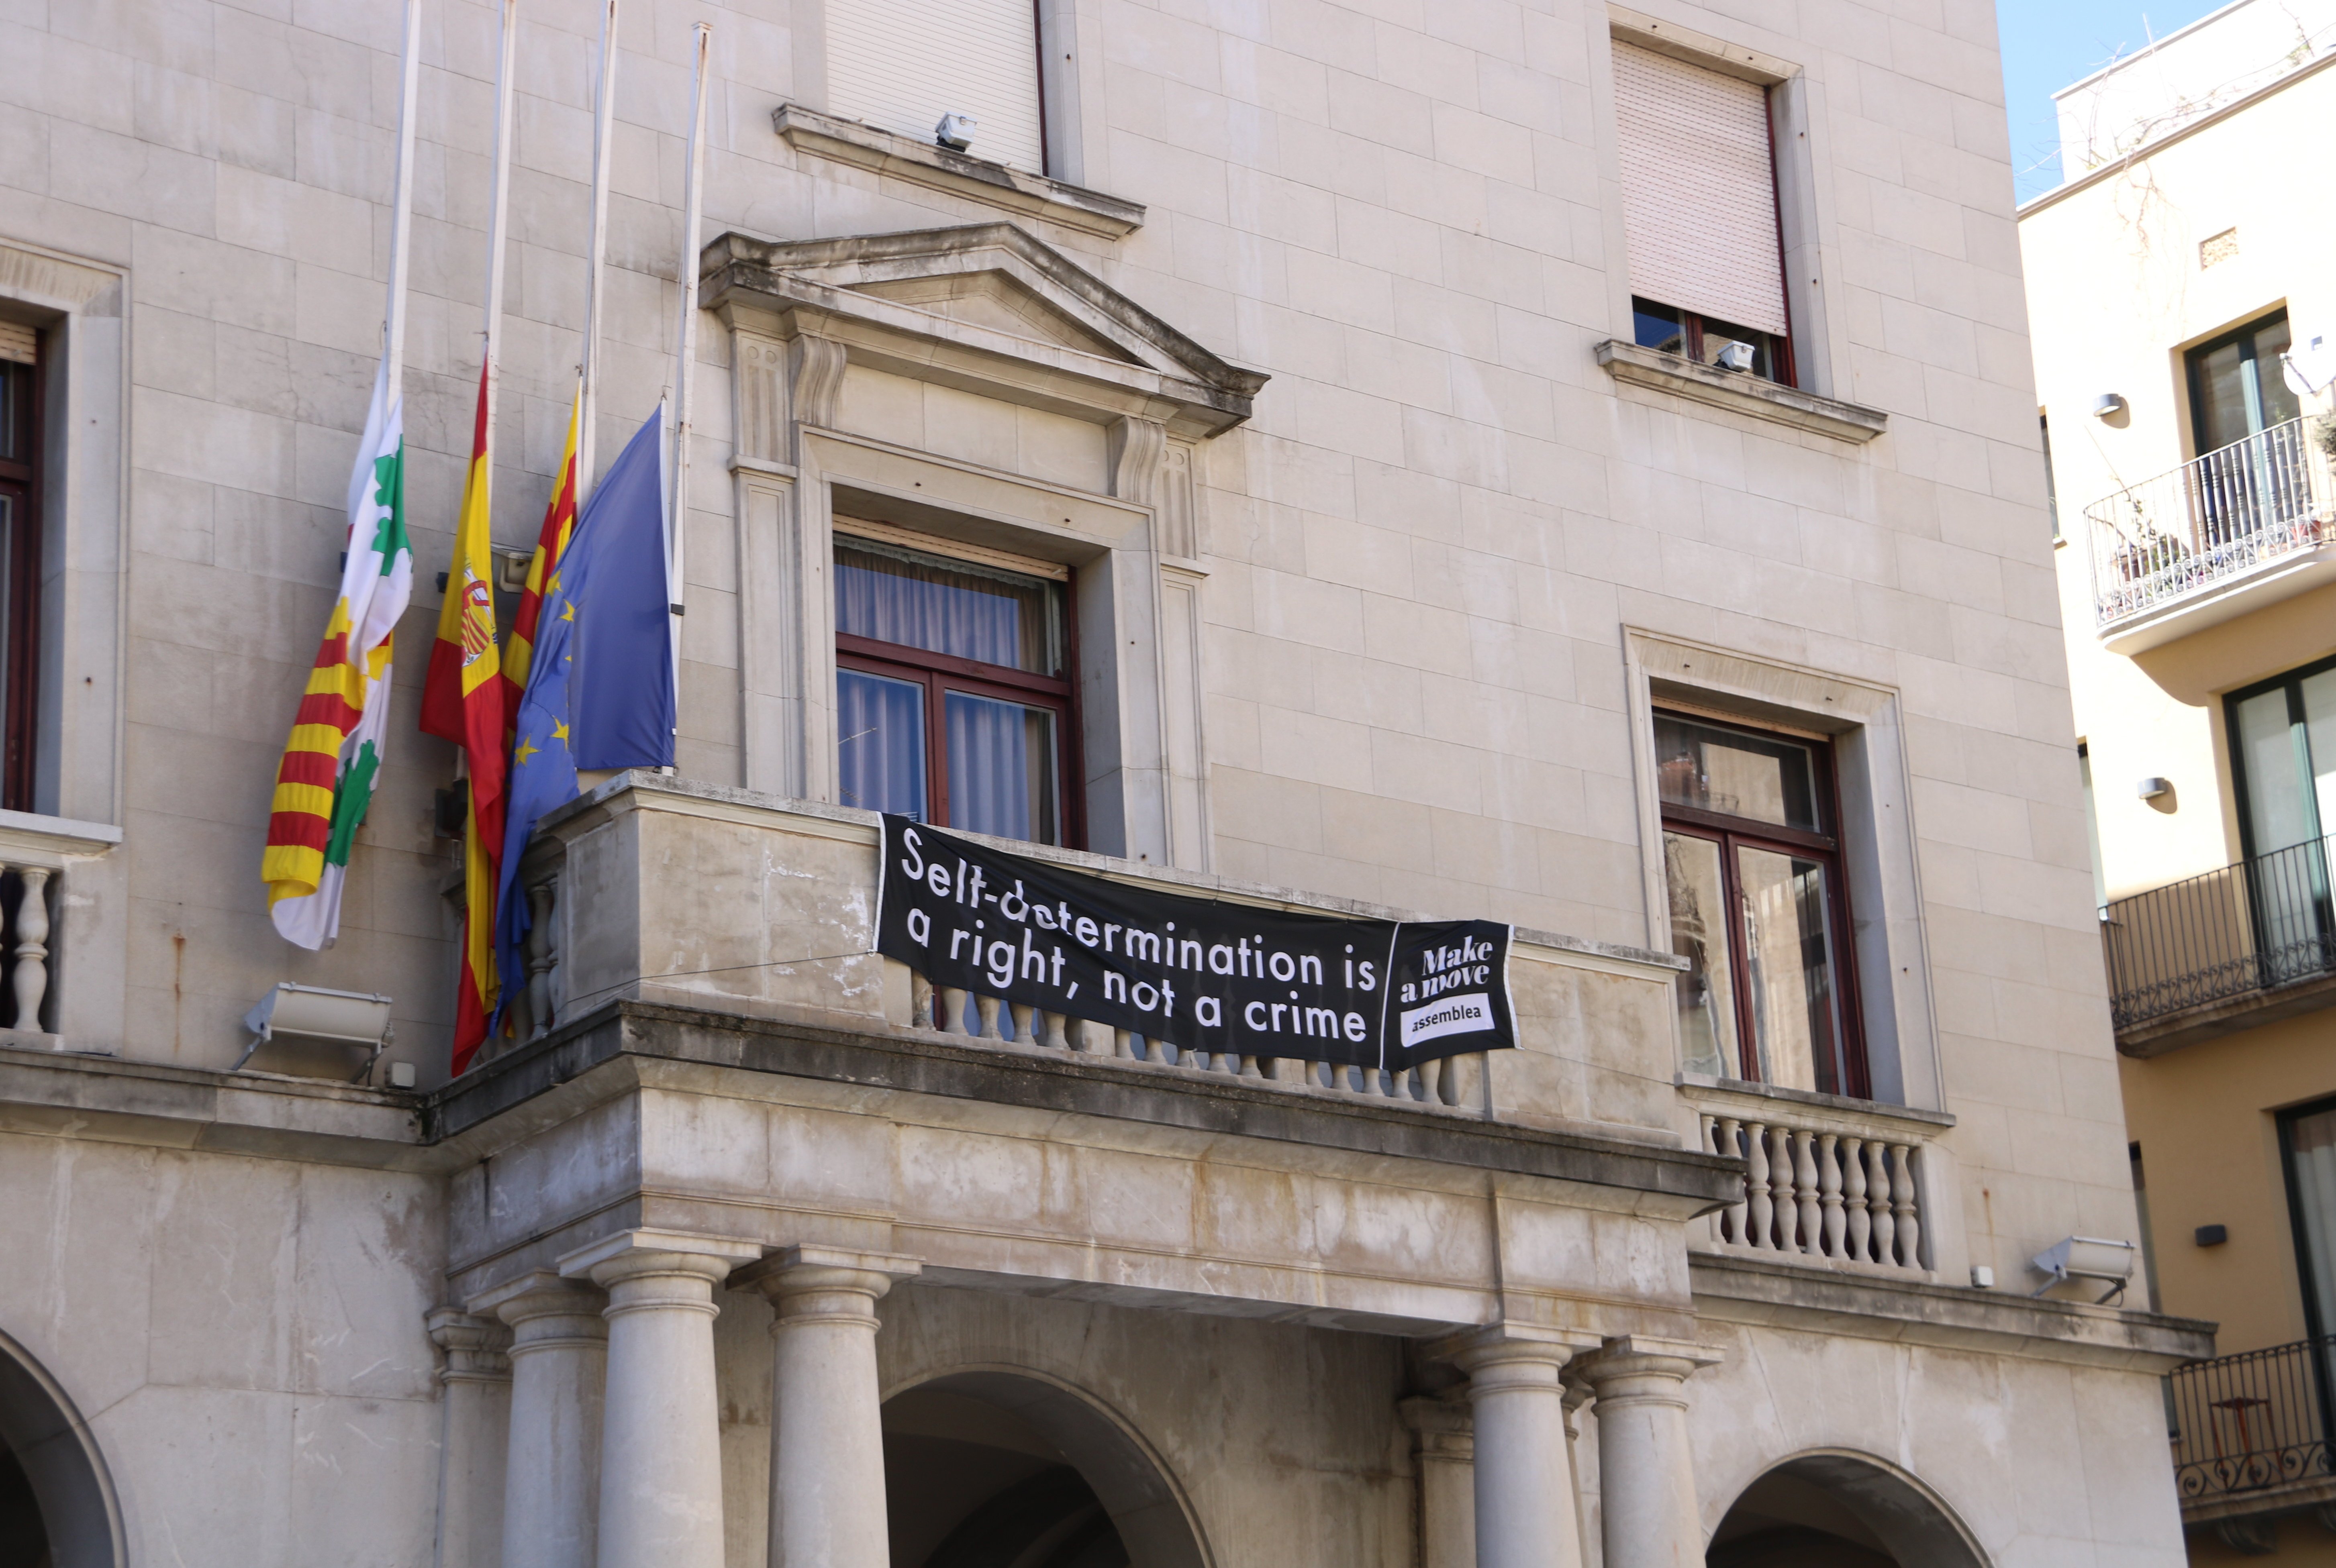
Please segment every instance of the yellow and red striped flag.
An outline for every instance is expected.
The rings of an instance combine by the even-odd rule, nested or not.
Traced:
[[[514,722],[527,683],[542,601],[573,531],[576,515],[577,464],[581,389],[579,384],[555,483],[500,666],[502,684],[501,709],[507,726]]]
[[[503,836],[505,762],[503,692],[495,633],[489,438],[490,366],[482,366],[474,430],[473,451],[458,518],[444,598],[423,695],[420,729],[462,746],[466,760],[467,803],[464,837],[465,906],[452,1072],[462,1073],[486,1037],[498,988],[491,943]]]
[[[336,938],[343,885],[355,838],[374,792],[384,752],[395,624],[411,598],[412,554],[404,522],[402,407],[384,355],[347,495],[349,528],[339,591],[277,774],[262,873],[268,886],[271,921],[284,937],[313,951]]]

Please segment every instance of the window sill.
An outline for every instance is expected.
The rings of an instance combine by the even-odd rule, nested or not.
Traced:
[[[1677,355],[1615,339],[1597,344],[1596,360],[1620,382],[1646,387],[1753,417],[1850,442],[1868,442],[1884,431],[1888,416],[1883,411],[1833,400],[1744,374],[1721,371]]]
[[[27,812],[0,809],[0,860],[60,866],[66,857],[91,857],[105,855],[123,841],[120,827]]]
[[[1119,238],[1143,225],[1147,212],[1144,206],[1045,177],[793,104],[781,105],[774,113],[774,130],[792,149],[1110,239]]]

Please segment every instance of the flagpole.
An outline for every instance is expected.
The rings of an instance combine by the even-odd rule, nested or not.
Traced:
[[[675,686],[675,715],[678,719],[682,617],[686,611],[686,544],[692,389],[698,315],[698,237],[702,220],[703,147],[711,24],[696,24],[692,120],[689,136],[681,247],[677,271],[680,290],[671,502],[667,509],[670,661]]]
[[[613,127],[614,90],[619,0],[606,0],[599,65],[591,197],[581,409],[577,469],[577,505],[579,514],[596,481],[595,434],[603,298],[602,276],[607,231]]]
[[[502,0],[502,30],[497,83],[497,104],[488,238],[489,262],[483,327],[482,399],[486,407],[483,477],[491,490],[493,472],[494,411],[499,387],[499,353],[505,281],[505,258],[515,94],[515,63],[519,0]]]
[[[394,190],[388,300],[384,329],[384,355],[389,402],[394,404],[401,399],[404,361],[418,90],[421,0],[406,0],[403,44],[401,106]]]

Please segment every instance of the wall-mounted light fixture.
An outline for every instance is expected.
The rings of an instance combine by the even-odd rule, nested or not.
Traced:
[[[2114,419],[2126,413],[2128,408],[2127,401],[2122,395],[2112,392],[2102,393],[2095,402],[2090,411],[2094,417],[2106,421]]]
[[[239,1070],[262,1046],[284,1040],[365,1050],[363,1063],[347,1081],[364,1080],[392,1039],[391,998],[280,982],[249,1012],[243,1021],[253,1036],[235,1067]]]
[[[2119,1298],[2134,1273],[2135,1244],[2127,1241],[2071,1235],[2032,1259],[2032,1266],[2050,1277],[2031,1294],[2039,1297],[2053,1286],[2077,1279],[2090,1279],[2107,1282],[2111,1288],[2100,1299],[2100,1305]]]
[[[2160,776],[2140,778],[2136,786],[2137,798],[2144,800],[2156,800],[2171,793],[2173,787],[2169,779]]]

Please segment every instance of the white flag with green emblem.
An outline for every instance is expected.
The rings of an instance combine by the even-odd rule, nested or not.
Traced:
[[[402,402],[390,383],[384,356],[347,495],[349,530],[339,593],[308,681],[277,778],[263,866],[273,923],[285,938],[310,949],[322,948],[336,936],[342,886],[355,837],[376,787],[385,738],[394,630],[410,600],[414,561],[403,515]]]

